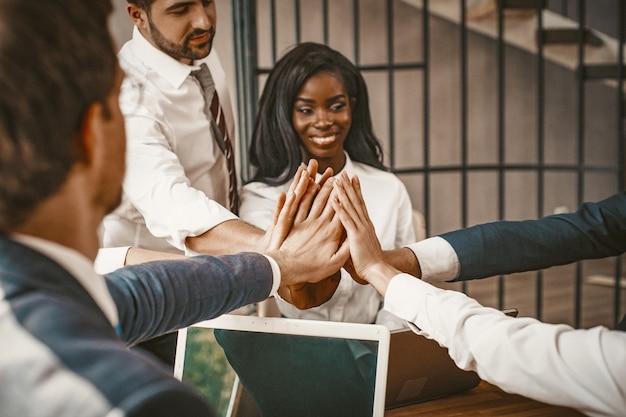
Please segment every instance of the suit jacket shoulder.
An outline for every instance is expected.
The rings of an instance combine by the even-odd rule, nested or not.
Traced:
[[[0,325],[3,337],[3,352],[0,359],[0,401],[3,415],[29,415],[50,416],[69,415],[92,416],[116,415],[133,416],[160,416],[185,414],[194,416],[213,415],[210,406],[193,390],[173,378],[155,359],[132,350],[118,337],[109,322],[89,295],[73,277],[56,263],[42,254],[4,238],[0,238]]]

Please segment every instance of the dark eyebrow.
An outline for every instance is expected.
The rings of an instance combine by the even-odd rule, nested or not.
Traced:
[[[348,97],[344,94],[338,94],[338,95],[331,97],[325,101],[328,102],[332,102],[337,100],[339,99],[346,98]],[[296,96],[295,101],[299,101],[308,102],[310,103],[315,101],[312,99],[305,98],[301,97],[297,97]]]
[[[330,102],[338,100],[338,99],[347,98],[347,95],[345,94],[339,94],[337,95],[332,97],[327,100],[327,102]]]
[[[166,8],[166,11],[170,11],[175,9],[191,5],[195,2],[191,1],[187,1],[185,2],[181,2],[175,3],[172,5]]]

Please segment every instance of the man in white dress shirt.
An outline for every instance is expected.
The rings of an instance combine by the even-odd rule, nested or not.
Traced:
[[[216,9],[214,1],[200,0],[128,0],[126,10],[134,25],[132,37],[121,49],[118,55],[120,64],[126,75],[120,95],[120,105],[125,118],[127,142],[126,168],[121,205],[102,222],[102,248],[96,262],[100,273],[125,265],[128,246],[183,255],[211,254],[218,255],[247,251],[262,252],[266,241],[264,232],[240,220],[231,211],[229,196],[230,178],[226,151],[221,150],[226,136],[235,144],[234,122],[224,72],[212,45],[216,30]],[[175,334],[158,340],[149,349],[168,362],[174,362]],[[210,71],[209,90],[205,90],[195,74],[204,65]],[[220,116],[214,116],[204,108],[216,94],[219,99]],[[224,118],[225,130],[219,125],[218,118]]]
[[[103,221],[103,247],[108,248],[132,246],[164,252],[192,255],[202,253],[216,255],[244,251],[258,251],[263,245],[263,232],[241,221],[230,210],[228,199],[229,175],[226,157],[215,138],[215,122],[205,112],[205,96],[198,80],[192,73],[205,64],[209,68],[231,142],[235,142],[234,122],[224,72],[212,44],[216,29],[215,2],[203,0],[184,1],[166,0],[128,0],[127,11],[134,24],[133,37],[119,51],[120,64],[126,74],[120,98],[121,107],[125,117],[127,137],[127,171],[124,183],[124,194],[121,206]],[[124,259],[125,247],[117,258]]]

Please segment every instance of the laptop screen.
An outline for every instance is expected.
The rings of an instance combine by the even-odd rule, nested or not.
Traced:
[[[226,315],[219,318],[197,324],[179,333],[175,375],[194,386],[205,395],[221,417],[254,417],[262,415],[333,416],[357,416],[370,417],[383,415],[389,345],[389,331],[383,326],[244,316]]]

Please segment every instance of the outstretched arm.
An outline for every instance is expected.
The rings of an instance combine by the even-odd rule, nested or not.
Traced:
[[[119,269],[105,276],[109,290],[117,306],[121,330],[121,338],[130,345],[134,344],[189,325],[199,321],[213,318],[245,305],[263,300],[270,292],[274,278],[270,262],[264,255],[249,253],[217,257],[199,256],[181,260],[168,260],[151,262]]]
[[[574,213],[553,215],[536,220],[516,221],[504,221],[485,224],[454,232],[444,234],[440,236],[451,245],[459,257],[460,267],[459,280],[473,279],[502,274],[541,269],[587,259],[600,258],[622,254],[626,251],[626,193],[622,192],[597,203],[588,202],[584,204]]]
[[[385,296],[385,309],[408,321],[416,332],[436,341],[447,348],[451,357],[461,369],[477,371],[481,378],[508,391],[551,404],[573,407],[591,415],[620,415],[626,407],[626,381],[622,376],[626,371],[626,332],[612,331],[602,327],[585,330],[563,325],[545,324],[531,318],[512,318],[495,309],[484,307],[474,300],[459,292],[440,289],[407,274],[400,274],[384,261],[360,194],[358,180],[341,176],[336,183],[333,203],[346,229],[353,263],[356,270]]]
[[[587,259],[594,259],[620,255],[626,251],[626,192],[621,192],[599,202],[589,202],[582,204],[576,212],[548,216],[534,220],[492,222],[450,232],[411,244],[404,248],[384,252],[385,260],[399,270],[430,281],[470,280],[518,272],[537,270]]]

